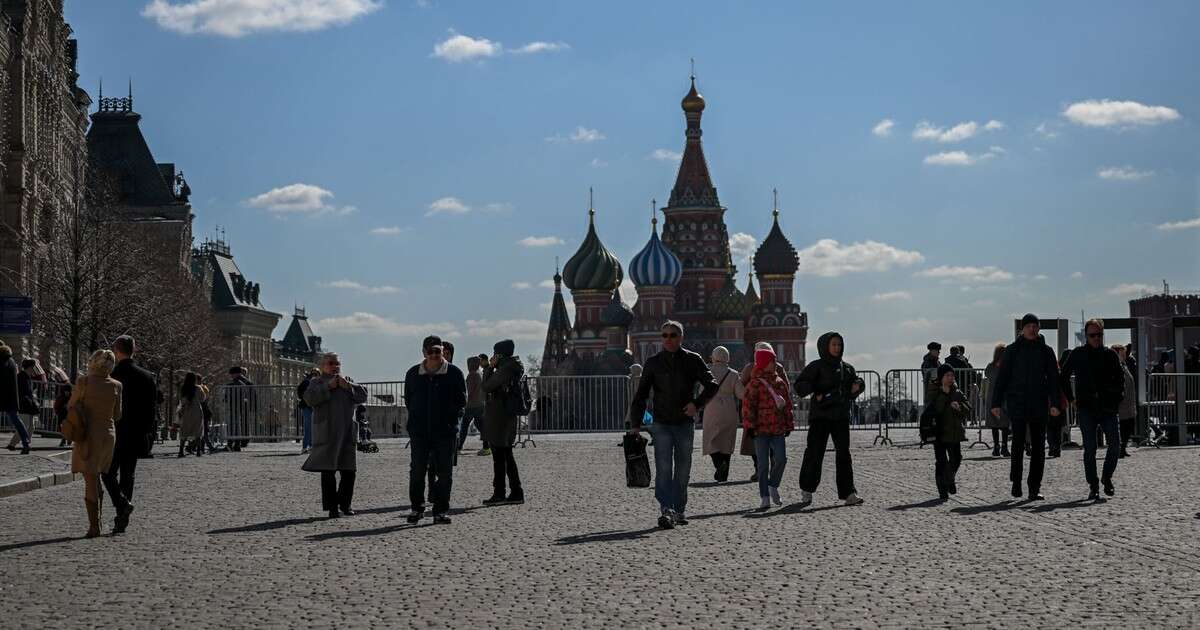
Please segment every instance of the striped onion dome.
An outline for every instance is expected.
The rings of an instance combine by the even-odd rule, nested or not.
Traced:
[[[652,220],[652,234],[647,244],[631,261],[629,270],[630,276],[636,286],[674,286],[679,282],[682,272],[682,264],[676,255],[662,243],[657,232],[657,219]]]
[[[577,251],[568,261],[562,271],[563,282],[571,291],[590,290],[612,291],[619,287],[624,278],[624,272],[618,258],[604,246],[596,234],[594,222],[595,209],[589,209],[589,226],[587,235]]]

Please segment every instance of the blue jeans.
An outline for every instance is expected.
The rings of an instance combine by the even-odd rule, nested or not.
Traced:
[[[1079,425],[1083,435],[1083,459],[1086,479],[1090,486],[1095,487],[1099,482],[1096,471],[1097,429],[1099,428],[1105,432],[1106,452],[1103,469],[1102,480],[1111,480],[1117,466],[1120,450],[1119,418],[1117,414],[1079,408],[1078,413]]]
[[[784,436],[761,436],[755,435],[754,444],[757,461],[757,471],[760,497],[767,497],[769,493],[768,488],[772,487],[776,488],[780,486],[787,460]]]
[[[302,449],[310,449],[312,445],[312,424],[313,410],[310,408],[302,408],[301,410],[303,426]]]
[[[22,448],[28,448],[30,445],[30,436],[26,428],[20,418],[17,412],[13,411],[1,412],[6,414],[10,423],[14,427],[22,445]]]
[[[678,425],[672,425],[656,422],[650,425],[649,430],[654,439],[654,452],[656,473],[655,488],[655,496],[663,513],[672,512],[680,514],[685,513],[695,430],[693,421]]]

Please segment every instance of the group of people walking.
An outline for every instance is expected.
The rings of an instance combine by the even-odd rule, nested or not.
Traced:
[[[468,422],[476,422],[493,459],[493,494],[482,502],[486,505],[512,505],[526,502],[513,448],[516,441],[518,417],[526,412],[522,381],[525,369],[510,339],[495,343],[491,357],[470,357],[467,376],[453,362],[453,346],[434,335],[422,340],[422,361],[411,367],[405,376],[404,401],[408,414],[406,427],[410,442],[409,496],[411,509],[405,520],[417,524],[429,509],[434,524],[450,524],[450,500],[453,484],[453,472]],[[321,473],[322,508],[333,518],[354,515],[353,494],[356,470],[355,409],[367,401],[367,390],[343,374],[339,356],[332,353],[325,355],[317,374],[307,378],[301,393],[310,415],[312,441],[302,470]]]

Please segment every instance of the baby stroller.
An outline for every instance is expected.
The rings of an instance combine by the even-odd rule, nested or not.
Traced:
[[[358,426],[358,435],[357,448],[360,452],[367,453],[375,453],[379,452],[379,448],[376,442],[371,439],[372,434],[369,426],[369,422],[366,413],[366,405],[360,405],[356,408],[355,417],[355,421]]]

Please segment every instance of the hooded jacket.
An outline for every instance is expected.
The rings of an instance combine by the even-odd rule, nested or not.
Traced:
[[[1116,414],[1125,395],[1125,385],[1124,370],[1115,351],[1105,346],[1094,348],[1086,344],[1075,349],[1061,367],[1059,384],[1068,401],[1075,401],[1079,408],[1102,413]],[[1071,380],[1074,375],[1074,386],[1072,389]]]
[[[1046,418],[1051,406],[1058,407],[1062,400],[1056,356],[1041,335],[1032,342],[1021,336],[1005,349],[993,389],[991,404],[992,408],[1003,407],[1013,418]]]
[[[519,358],[511,355],[501,355],[494,369],[489,365],[485,368],[481,388],[486,395],[483,429],[483,437],[492,447],[511,447],[516,441],[519,418],[510,412],[507,402],[508,397],[518,395],[520,382],[524,374],[524,366]]]
[[[677,352],[662,351],[647,360],[631,405],[630,418],[632,426],[636,428],[642,425],[648,399],[652,392],[654,403],[653,414],[654,422],[670,425],[681,425],[695,420],[685,414],[684,409],[689,402],[701,409],[716,393],[718,386],[709,368],[700,355],[681,347]],[[699,395],[694,395],[696,384],[703,389]]]
[[[797,378],[794,385],[796,394],[802,397],[812,395],[813,400],[810,406],[810,420],[848,420],[851,402],[864,391],[864,383],[851,365],[830,353],[830,342],[835,338],[842,341],[843,348],[842,357],[845,353],[845,340],[838,332],[829,332],[822,335],[817,342],[819,358],[805,366]],[[859,387],[858,393],[852,393],[852,386],[857,383]]]
[[[18,413],[19,402],[17,382],[18,367],[12,357],[10,348],[5,345],[0,345],[0,412]]]

